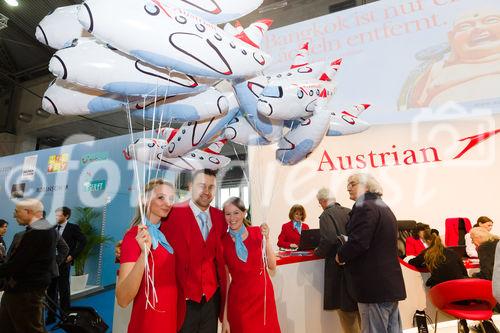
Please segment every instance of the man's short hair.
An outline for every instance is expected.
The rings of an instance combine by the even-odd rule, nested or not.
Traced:
[[[6,220],[2,219],[0,219],[0,227],[1,229],[4,225],[8,225],[9,224]]]
[[[318,191],[316,196],[317,200],[322,200],[335,201],[335,197],[331,194],[329,189],[325,187],[323,187]]]
[[[24,209],[30,210],[34,213],[43,212],[44,208],[44,207],[41,201],[37,199],[29,198],[27,199],[21,200],[16,203],[16,207],[18,207]]]
[[[62,214],[67,218],[65,219],[69,219],[71,215],[71,209],[69,207],[63,206],[64,207],[60,207],[55,210],[55,212],[62,212]]]
[[[192,179],[194,180],[197,176],[197,175],[202,174],[210,176],[217,177],[217,170],[207,169],[202,169],[194,172]]]

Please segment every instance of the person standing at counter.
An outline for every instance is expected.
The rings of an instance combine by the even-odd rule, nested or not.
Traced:
[[[336,202],[334,197],[327,188],[321,188],[318,192],[316,197],[320,205],[324,211],[319,217],[320,231],[321,236],[319,246],[313,251],[317,256],[325,258],[324,281],[324,310],[337,310],[341,325],[344,333],[361,333],[360,316],[355,299],[353,299],[351,281],[346,275],[343,268],[335,263],[335,256],[341,243],[338,237],[343,237],[346,233],[346,225],[349,219],[349,215],[350,209],[342,206]]]
[[[222,241],[224,258],[226,265],[226,273],[232,277],[227,279],[228,287],[227,301],[225,303],[222,333],[255,333],[259,332],[272,333],[281,333],[279,325],[272,282],[267,270],[275,271],[276,267],[276,260],[274,252],[269,242],[269,228],[265,223],[260,227],[246,227],[245,219],[246,209],[241,199],[236,197],[231,197],[223,205],[225,219],[229,228]],[[265,250],[267,259],[264,263],[262,256],[263,240],[265,236]]]
[[[291,207],[289,214],[290,221],[284,224],[279,235],[277,244],[279,248],[293,249],[297,249],[299,245],[300,241],[300,237],[302,230],[308,230],[309,226],[303,222],[306,220],[306,213],[304,208],[302,205],[296,204]]]
[[[374,177],[368,174],[359,173],[349,177],[347,188],[351,200],[355,200],[346,229],[348,239],[346,243],[341,246],[336,256],[336,262],[340,265],[344,265],[353,285],[354,298],[357,302],[361,318],[361,325],[362,333],[402,333],[401,319],[397,303],[407,297],[401,268],[398,260],[397,243],[397,223],[396,218],[391,210],[381,198],[383,192],[381,187]]]

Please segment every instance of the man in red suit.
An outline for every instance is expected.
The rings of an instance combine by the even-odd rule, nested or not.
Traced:
[[[221,238],[227,229],[222,211],[210,206],[216,190],[216,171],[206,169],[197,171],[193,176],[193,180],[190,200],[175,205],[169,215],[160,228],[172,246],[176,257],[176,271],[180,295],[178,308],[180,333],[217,333],[218,319],[222,303],[221,296],[226,294],[218,288],[225,285],[225,274],[221,246]]]

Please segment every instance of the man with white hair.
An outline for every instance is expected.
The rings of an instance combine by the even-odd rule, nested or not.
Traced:
[[[0,278],[6,278],[5,289],[0,306],[0,320],[2,331],[15,333],[36,332],[46,332],[43,322],[43,302],[46,290],[54,274],[54,270],[56,251],[57,233],[52,225],[42,218],[43,204],[38,200],[32,198],[17,202],[14,215],[19,225],[26,226],[26,231],[22,232],[12,243],[7,260],[4,264],[0,265]]]
[[[353,285],[354,297],[356,299],[361,317],[361,325],[362,333],[398,333],[402,332],[401,320],[397,302],[405,299],[406,295],[402,271],[398,260],[397,243],[397,225],[396,218],[391,210],[381,198],[383,192],[381,187],[372,175],[364,174],[354,174],[348,178],[347,188],[351,200],[356,201],[350,213],[350,218],[346,228],[348,240],[337,252],[336,260],[339,265],[345,266]]]
[[[342,328],[345,333],[358,333],[361,331],[360,320],[360,315],[358,311],[357,304],[353,297],[352,287],[350,279],[346,276],[343,268],[335,263],[335,257],[338,249],[341,245],[342,239],[346,233],[346,225],[349,219],[349,215],[350,209],[342,206],[336,202],[335,198],[327,188],[321,188],[316,195],[319,204],[324,210],[319,219],[321,239],[319,245],[314,251],[317,256],[325,258],[324,281],[324,310],[337,310]]]

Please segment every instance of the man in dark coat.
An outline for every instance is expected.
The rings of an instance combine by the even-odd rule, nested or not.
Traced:
[[[351,199],[355,201],[347,227],[347,241],[338,251],[336,260],[339,265],[345,265],[353,284],[354,297],[357,301],[361,319],[362,333],[369,333],[397,333],[402,332],[401,321],[397,302],[406,298],[406,294],[402,272],[398,259],[397,246],[397,224],[395,216],[391,210],[381,199],[382,189],[378,182],[371,175],[363,174],[356,174],[349,177],[347,188]]]
[[[338,247],[341,245],[339,238],[346,234],[346,225],[348,221],[350,209],[342,206],[334,201],[336,200],[327,188],[323,188],[318,191],[317,196],[318,202],[324,210],[320,217],[320,231],[321,237],[319,245],[314,251],[317,256],[325,258],[324,285],[324,310],[337,310],[342,328],[345,333],[361,333],[360,316],[358,311],[357,302],[352,298],[352,286],[344,271],[343,267],[336,264],[335,259]]]
[[[20,225],[26,226],[26,231],[20,233],[16,240],[12,242],[7,261],[0,266],[0,278],[6,278],[5,289],[0,306],[0,323],[2,332],[22,333],[29,332],[46,332],[44,327],[42,314],[43,310],[43,301],[45,297],[45,292],[52,278],[56,252],[57,233],[51,224],[42,218],[43,204],[37,199],[27,199],[17,203],[15,209],[14,216]]]
[[[73,224],[68,222],[71,215],[71,209],[67,207],[61,207],[55,210],[57,223],[56,228],[61,239],[64,240],[69,248],[69,253],[59,265],[59,276],[53,279],[47,291],[48,296],[61,307],[63,311],[68,311],[70,307],[70,274],[71,266],[84,248],[86,244],[86,238],[77,224]],[[49,312],[46,322],[48,324],[55,322],[55,313]]]

